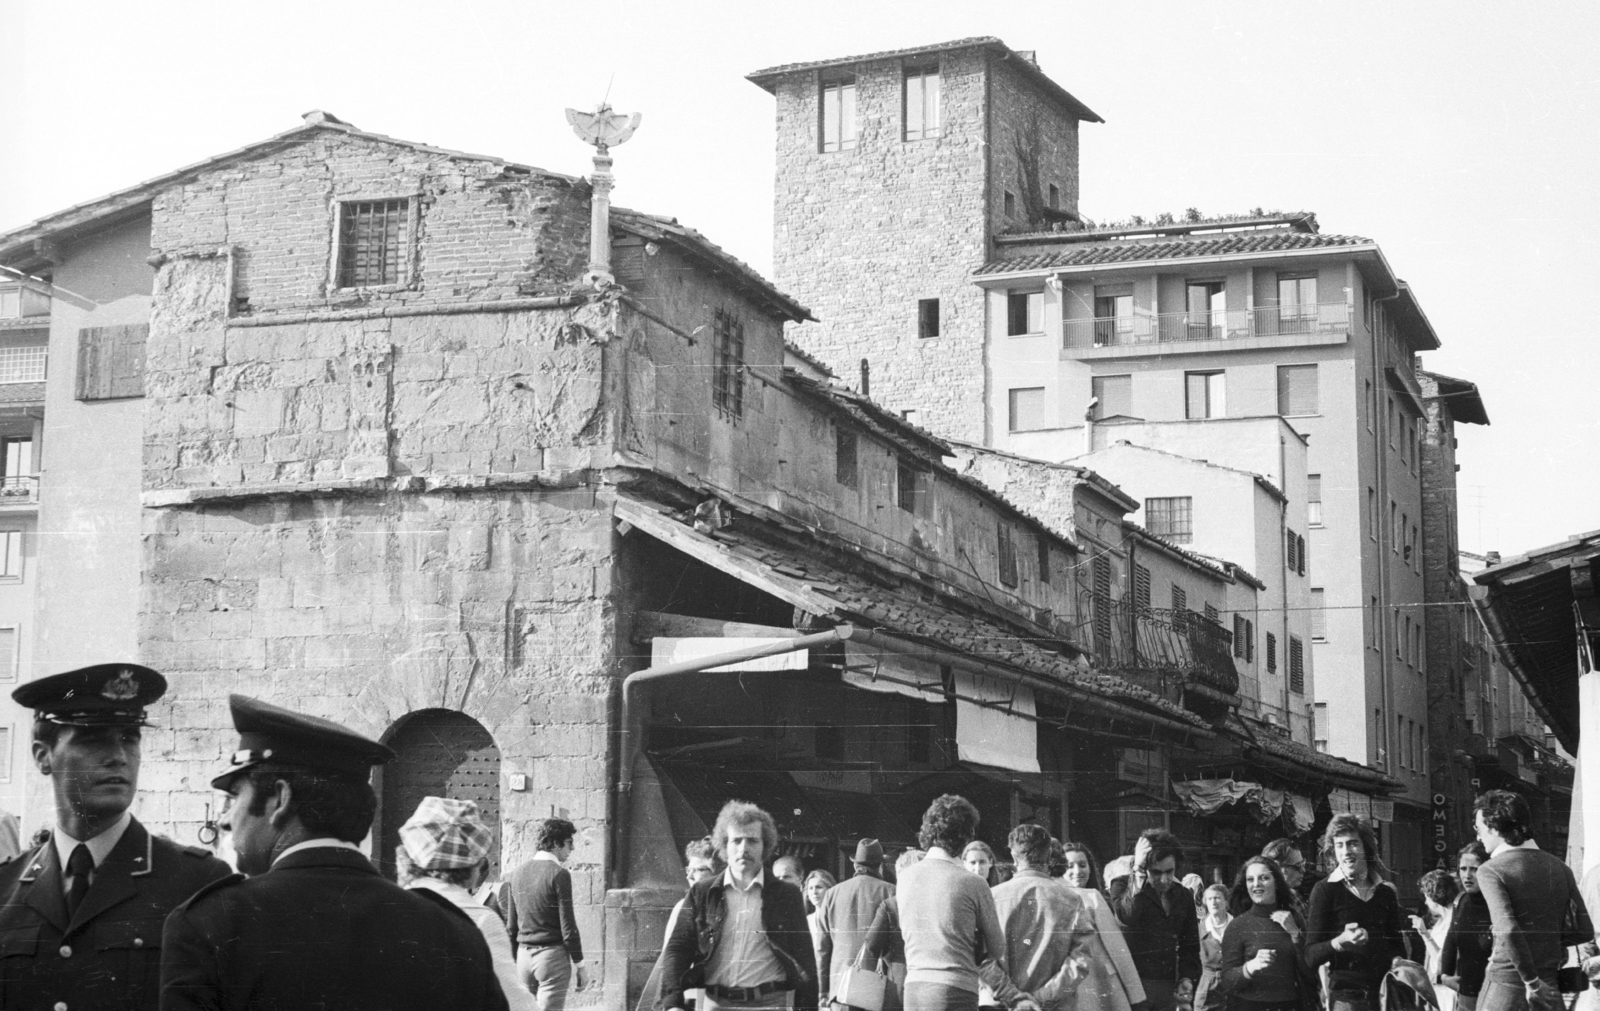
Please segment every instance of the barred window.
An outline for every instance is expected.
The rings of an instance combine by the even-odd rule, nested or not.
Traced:
[[[1178,544],[1188,544],[1192,539],[1192,496],[1151,498],[1145,500],[1145,521],[1150,532]]]
[[[712,382],[713,404],[717,409],[735,417],[742,416],[744,357],[744,336],[742,322],[726,311],[718,309],[714,317],[714,337]]]
[[[340,208],[337,283],[341,288],[404,284],[407,279],[407,242],[409,201],[405,199],[378,201],[354,201],[342,203]]]

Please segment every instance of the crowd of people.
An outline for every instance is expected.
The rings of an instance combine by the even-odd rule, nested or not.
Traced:
[[[638,1011],[739,1008],[859,1011],[1056,1011],[1387,1011],[1431,1007],[1443,1011],[1559,1011],[1587,978],[1600,978],[1600,950],[1572,871],[1530,839],[1528,807],[1518,794],[1490,790],[1475,805],[1477,840],[1460,851],[1456,872],[1431,871],[1418,882],[1427,912],[1407,913],[1369,825],[1352,814],[1333,815],[1320,838],[1320,879],[1294,840],[1276,839],[1243,861],[1231,884],[1207,883],[1184,867],[1184,848],[1171,833],[1151,828],[1102,872],[1088,845],[1056,840],[1036,822],[1017,825],[1007,836],[1008,863],[977,836],[977,808],[956,794],[937,797],[924,814],[917,847],[900,853],[890,883],[884,847],[875,839],[860,839],[843,883],[789,854],[762,866],[778,844],[776,825],[762,809],[738,800],[724,806],[711,835],[692,844],[688,915],[675,914]]]

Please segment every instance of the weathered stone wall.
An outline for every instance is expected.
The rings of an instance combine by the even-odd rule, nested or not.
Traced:
[[[1048,223],[1043,212],[1048,205],[1049,186],[1053,184],[1059,189],[1059,210],[1076,212],[1079,194],[1078,120],[1047,98],[1007,60],[991,59],[989,139],[990,177],[989,211],[997,232],[1042,230]],[[1017,214],[1009,220],[1004,213],[1004,194],[1008,191],[1016,195]]]
[[[795,74],[778,82],[774,268],[776,284],[811,309],[821,322],[794,327],[790,336],[855,386],[862,357],[870,360],[872,397],[894,409],[917,409],[920,424],[943,435],[976,440],[983,438],[983,298],[967,276],[985,257],[987,244],[986,55],[979,49],[944,54],[941,62],[943,128],[937,140],[902,140],[902,63],[896,59],[855,66],[859,140],[855,150],[825,153],[819,151],[819,80],[814,73]],[[941,337],[918,339],[918,299],[940,299]]]

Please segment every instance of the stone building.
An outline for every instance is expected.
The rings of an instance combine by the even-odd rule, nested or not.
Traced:
[[[587,1003],[632,1004],[682,886],[678,854],[730,795],[754,799],[778,815],[786,847],[812,866],[838,868],[859,834],[907,844],[928,798],[959,789],[980,805],[990,841],[1026,817],[1117,851],[1151,818],[1170,823],[1221,862],[1253,832],[1305,831],[1323,798],[1398,789],[1388,776],[1241,725],[1230,638],[1203,608],[1238,609],[1260,581],[1125,522],[1136,502],[1089,470],[1050,466],[1012,482],[971,472],[954,447],[829,377],[827,367],[783,339],[809,312],[696,232],[671,220],[614,208],[609,219],[616,286],[588,284],[590,184],[536,168],[384,137],[315,112],[298,128],[0,235],[0,263],[52,291],[40,525],[64,534],[39,543],[34,674],[93,659],[133,656],[164,671],[173,685],[146,743],[139,816],[187,842],[216,813],[208,782],[233,744],[225,697],[238,691],[332,718],[389,741],[401,757],[382,771],[372,855],[386,866],[398,826],[425,792],[477,799],[499,829],[493,858],[501,868],[530,856],[532,823],[557,812],[580,826],[573,870],[580,925],[602,963]],[[1249,784],[1269,815],[1200,821],[1174,800],[1167,770]],[[1192,589],[1193,613],[1149,614],[1139,567]],[[48,796],[34,776],[32,824],[47,818]]]

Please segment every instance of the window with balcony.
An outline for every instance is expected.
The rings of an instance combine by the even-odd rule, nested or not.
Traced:
[[[742,416],[744,377],[744,335],[742,322],[726,311],[719,309],[714,313],[713,328],[713,352],[712,391],[714,407],[730,417]]]
[[[1173,625],[1179,628],[1186,628],[1188,612],[1186,594],[1186,589],[1174,583],[1171,588],[1172,621]]]
[[[940,300],[936,298],[918,299],[918,337],[922,339],[936,338],[940,336]]]
[[[1237,659],[1243,659],[1245,655],[1245,650],[1244,617],[1240,614],[1235,613],[1232,618],[1233,634],[1233,656]]]
[[[1178,544],[1189,544],[1192,540],[1192,496],[1147,498],[1144,503],[1145,521],[1149,532]]]
[[[934,67],[906,68],[903,87],[904,139],[909,141],[937,138],[941,132],[941,84],[939,68]]]
[[[1094,416],[1097,420],[1119,416],[1132,416],[1131,392],[1132,376],[1128,375],[1094,376],[1091,380],[1091,393],[1096,402],[1094,409]]]
[[[1220,418],[1226,415],[1225,373],[1221,371],[1189,372],[1185,374],[1186,388],[1186,417],[1191,420],[1200,419]]]
[[[1252,619],[1246,619],[1245,623],[1245,649],[1244,658],[1247,663],[1254,663],[1254,625]]]
[[[1308,474],[1307,479],[1308,524],[1312,527],[1323,527],[1321,474]]]
[[[0,531],[0,579],[13,581],[20,580],[23,575],[23,533],[19,530]]]
[[[1226,303],[1224,287],[1221,281],[1194,281],[1187,283],[1186,296],[1187,340],[1221,339],[1227,337]]]
[[[0,477],[0,504],[4,504],[8,499],[14,501],[18,498],[30,499],[34,496],[37,478],[32,459],[33,440],[29,438],[6,438],[0,441],[0,450],[3,454],[3,473]]]
[[[1280,274],[1278,280],[1279,305],[1278,310],[1280,332],[1287,333],[1302,332],[1314,329],[1317,321],[1317,282],[1314,274]]]
[[[339,206],[339,235],[336,272],[337,287],[350,288],[406,284],[410,255],[409,222],[410,200],[400,199],[343,202]]]
[[[1110,558],[1103,553],[1094,555],[1091,567],[1094,611],[1093,616],[1093,627],[1096,649],[1104,656],[1109,656],[1112,646],[1112,572]]]
[[[822,82],[820,100],[820,150],[825,153],[854,149],[857,145],[856,83],[853,76]]]
[[[1318,368],[1316,364],[1304,365],[1279,366],[1277,370],[1278,392],[1278,413],[1283,416],[1313,416],[1319,414],[1318,393]]]
[[[1009,432],[1036,431],[1050,427],[1045,387],[1030,387],[1028,388],[1013,388],[1008,391],[1008,416]]]
[[[1042,290],[1027,292],[1010,292],[1007,296],[1007,336],[1032,335],[1042,333],[1044,328],[1044,294]]]
[[[839,427],[836,431],[836,482],[850,488],[858,487],[857,453],[858,449],[858,438],[856,433]]]
[[[1099,346],[1132,343],[1134,328],[1134,300],[1131,285],[1096,286],[1094,305],[1094,345]]]

